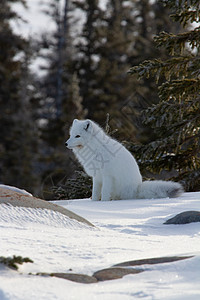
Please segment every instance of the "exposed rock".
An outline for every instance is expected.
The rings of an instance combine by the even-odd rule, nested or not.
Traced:
[[[86,274],[64,273],[38,273],[35,275],[44,276],[49,276],[61,278],[68,280],[69,280],[80,283],[84,283],[88,284],[91,283],[95,283],[99,281],[104,281],[118,279],[122,278],[127,275],[133,274],[137,274],[146,271],[145,269],[141,269],[129,268],[132,266],[151,264],[168,263],[186,259],[194,257],[192,256],[183,256],[181,257],[175,256],[173,257],[166,257],[154,258],[129,261],[122,263],[116,265],[110,268],[103,269],[96,272],[91,276],[85,275]]]
[[[112,267],[124,267],[133,266],[149,264],[153,264],[168,263],[173,262],[190,258],[194,257],[192,256],[184,256],[178,257],[180,256],[176,256],[172,257],[168,257],[152,258],[144,259],[129,261],[117,264]]]
[[[106,268],[108,269],[104,269],[96,272],[92,275],[99,281],[101,281],[117,279],[124,277],[126,275],[131,274],[135,274],[143,272],[143,270],[137,269],[130,268],[132,269],[124,268]]]
[[[200,212],[198,211],[185,211],[187,212],[183,212],[166,221],[164,224],[185,224],[195,222],[200,222]]]
[[[37,208],[47,209],[51,210],[56,211],[72,219],[77,220],[77,221],[88,225],[94,227],[94,225],[85,219],[78,215],[62,207],[52,203],[46,201],[29,195],[25,195],[8,189],[0,188],[0,204],[4,203],[5,204],[10,204],[14,206],[24,207]]]
[[[7,189],[17,192],[23,194],[31,196],[34,196],[25,190],[21,189],[20,189],[16,187],[2,184],[0,184],[0,188]]]
[[[77,274],[73,273],[75,274],[67,273],[53,273],[49,275],[51,276],[60,278],[65,279],[76,282],[81,283],[89,284],[90,283],[96,283],[98,281],[94,276],[90,276],[82,274]]]

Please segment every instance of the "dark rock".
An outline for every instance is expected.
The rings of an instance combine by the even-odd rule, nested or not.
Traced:
[[[73,273],[75,274],[67,273],[51,273],[53,274],[49,274],[51,275],[49,276],[56,277],[69,280],[72,281],[80,283],[87,283],[85,284],[93,283],[97,282],[97,279],[95,277],[82,274],[77,274]]]
[[[98,281],[102,281],[118,279],[122,278],[126,275],[142,273],[146,269],[141,269],[129,268],[132,266],[142,265],[149,264],[153,264],[168,263],[186,259],[194,257],[192,256],[175,256],[173,257],[167,257],[153,258],[130,261],[129,261],[122,263],[116,265],[110,268],[103,269],[96,272],[91,276],[85,275],[86,274],[64,273],[38,273],[35,275],[42,276],[49,276],[56,277],[76,282],[81,283],[89,284],[92,283],[97,283]]]
[[[130,268],[132,269],[124,268],[106,268],[108,269],[103,269],[94,273],[93,276],[99,281],[103,281],[117,279],[124,277],[125,275],[141,273],[144,270],[136,269]]]
[[[166,221],[164,224],[185,224],[195,222],[200,222],[200,212],[198,211],[185,211],[187,212],[183,212]]]
[[[148,264],[153,264],[168,263],[173,262],[190,258],[194,257],[192,256],[184,256],[178,257],[180,256],[175,256],[173,257],[166,257],[154,258],[144,259],[129,261],[114,265],[114,267],[123,267],[134,266]]]

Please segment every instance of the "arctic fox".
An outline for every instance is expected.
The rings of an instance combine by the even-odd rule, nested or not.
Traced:
[[[183,191],[181,184],[169,181],[146,181],[142,182],[142,177],[137,162],[130,152],[121,144],[109,136],[94,122],[90,120],[79,120],[75,119],[70,130],[70,137],[65,144],[70,149],[72,149],[75,155],[88,175],[93,178],[92,200],[96,201],[100,200],[104,201],[129,199],[150,198],[178,197]]]

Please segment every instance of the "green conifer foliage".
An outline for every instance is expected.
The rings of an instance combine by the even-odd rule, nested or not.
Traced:
[[[168,9],[163,8],[159,3],[148,0],[134,1],[136,0],[116,0],[118,1],[110,0],[106,1],[106,8],[101,6],[101,1],[95,0],[91,0],[83,1],[77,0],[73,2],[83,11],[85,18],[81,35],[77,48],[78,53],[75,66],[80,82],[80,90],[84,106],[88,111],[87,117],[93,119],[102,125],[104,121],[106,113],[110,113],[110,123],[113,128],[118,128],[118,135],[120,139],[145,140],[144,135],[148,139],[149,133],[141,135],[141,126],[138,113],[142,108],[150,103],[158,103],[158,97],[155,91],[155,84],[153,80],[148,80],[144,79],[138,83],[135,77],[128,76],[127,71],[131,66],[136,65],[145,59],[158,56],[165,57],[165,50],[154,49],[153,43],[153,37],[160,28],[168,30],[172,27],[165,16],[168,16]]]
[[[200,5],[198,0],[188,1],[165,0],[164,3],[174,10],[172,18],[176,21],[187,27],[186,31],[176,34],[162,32],[154,38],[158,47],[165,47],[169,54],[169,58],[166,60],[159,59],[147,60],[140,64],[130,69],[130,74],[137,74],[139,78],[154,76],[158,84],[161,76],[165,76],[165,82],[159,85],[159,92],[160,102],[156,105],[149,107],[144,113],[144,122],[148,126],[156,133],[157,139],[144,146],[133,147],[133,151],[136,151],[142,162],[142,167],[152,172],[159,172],[164,169],[176,171],[176,179],[182,181],[187,191],[199,190],[200,185],[200,103],[199,89],[200,87],[200,58],[199,54],[200,36],[200,27],[197,26],[200,16]],[[193,27],[192,22],[197,22]]]
[[[40,45],[49,50],[46,55],[46,59],[48,59],[48,66],[46,69],[46,73],[41,80],[41,88],[43,95],[43,104],[41,118],[45,119],[44,125],[41,128],[43,149],[47,149],[41,154],[41,160],[44,166],[42,173],[41,196],[47,199],[52,199],[53,196],[50,190],[52,186],[63,180],[66,176],[70,176],[74,168],[74,164],[72,160],[72,155],[66,148],[64,144],[69,134],[69,129],[74,118],[84,118],[86,112],[83,108],[82,103],[82,98],[79,92],[79,81],[73,67],[73,63],[72,59],[74,50],[72,45],[71,30],[71,20],[69,14],[71,7],[69,1],[52,0],[47,3],[47,13],[52,19],[56,26],[55,30],[49,35],[46,33]]]
[[[3,0],[0,3],[0,129],[0,182],[24,188],[34,193],[37,185],[37,180],[35,172],[37,141],[37,137],[35,125],[33,119],[31,107],[31,100],[33,99],[29,68],[30,50],[28,41],[14,33],[9,21],[20,18],[12,9],[11,3],[20,2],[25,5],[25,1]]]

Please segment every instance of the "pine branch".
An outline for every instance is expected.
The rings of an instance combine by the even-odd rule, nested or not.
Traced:
[[[181,11],[186,9],[190,6],[194,7],[198,10],[200,9],[200,5],[199,0],[162,0],[163,4],[164,4],[170,8],[174,9],[174,7],[177,11]]]
[[[61,199],[76,199],[87,198],[91,197],[92,183],[92,179],[86,174],[82,171],[75,171],[75,178],[71,178],[67,179],[65,183],[61,185],[57,186],[54,186],[52,189],[55,194],[55,198],[60,200]]]
[[[18,270],[18,268],[17,264],[21,264],[20,265],[24,263],[25,262],[33,263],[33,262],[30,258],[26,257],[24,258],[20,256],[15,256],[15,255],[12,257],[6,257],[0,256],[0,263],[5,265],[12,269]]]
[[[192,170],[182,173],[179,177],[179,178],[181,182],[185,188],[185,190],[190,191],[199,191],[200,181],[200,168],[197,169],[193,171],[194,170]],[[172,180],[174,179],[173,177]]]
[[[159,95],[161,99],[162,100],[166,101],[173,97],[173,98],[180,99],[182,102],[185,98],[187,101],[195,99],[198,93],[200,85],[200,79],[196,79],[192,78],[191,79],[185,78],[186,79],[178,80],[173,80],[170,82],[166,82],[162,84],[159,88]]]
[[[148,78],[151,76],[155,76],[155,77],[157,84],[159,80],[162,75],[167,79],[165,80],[170,80],[172,76],[177,77],[182,76],[186,74],[191,72],[194,68],[196,66],[200,64],[200,56],[186,55],[184,56],[172,57],[172,58],[165,61],[159,60],[160,59],[148,60],[144,61],[144,62],[137,66],[130,68],[129,73],[130,74],[137,74],[139,78],[145,77]]]
[[[191,48],[191,49],[198,48],[199,48],[200,31],[200,27],[198,27],[191,31],[182,33],[176,35],[171,33],[162,32],[157,36],[155,36],[154,40],[156,43],[157,47],[165,47],[169,53],[170,55],[179,54],[179,53],[182,55],[187,43],[188,43]]]
[[[180,22],[183,26],[184,28],[189,22],[191,23],[196,22],[197,24],[200,20],[200,11],[196,10],[191,10],[187,11],[182,11],[178,13],[170,15],[172,16],[169,17],[171,17],[173,21]]]
[[[185,27],[188,23],[192,23],[194,22],[198,23],[198,22],[200,18],[200,5],[199,0],[162,0],[163,3],[170,8],[174,10],[175,7],[176,12],[170,16],[174,21],[178,22],[184,26]]]

